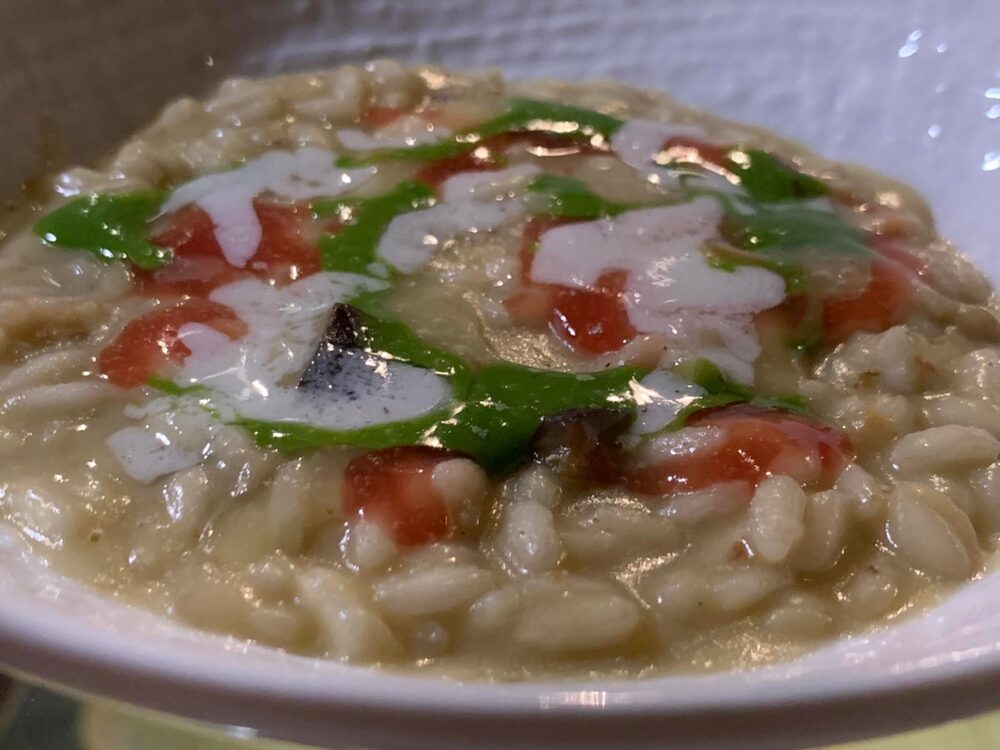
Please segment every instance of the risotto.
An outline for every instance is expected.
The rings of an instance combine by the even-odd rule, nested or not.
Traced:
[[[820,159],[780,139],[611,82],[506,84],[495,74],[465,75],[380,61],[363,67],[226,83],[207,101],[179,100],[97,169],[74,168],[59,175],[8,221],[0,261],[0,517],[54,567],[111,595],[200,628],[322,658],[491,680],[596,674],[625,676],[749,666],[792,656],[832,638],[891,621],[982,572],[1000,528],[1000,331],[990,284],[939,236],[921,199],[897,183]]]

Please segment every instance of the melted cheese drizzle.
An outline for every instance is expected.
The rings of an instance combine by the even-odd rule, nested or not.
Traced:
[[[442,126],[437,126],[414,114],[401,117],[389,124],[370,132],[357,129],[340,129],[335,133],[343,148],[353,151],[370,151],[388,148],[401,148],[430,143],[446,139],[452,135],[452,131]]]
[[[413,273],[428,262],[438,248],[448,239],[462,233],[488,231],[527,215],[528,208],[522,196],[516,193],[527,179],[541,172],[534,164],[521,164],[498,171],[460,173],[446,180],[441,187],[441,201],[430,208],[400,215],[391,221],[379,243],[377,252],[382,259],[403,273]]]
[[[730,272],[711,267],[701,251],[702,244],[715,237],[723,214],[716,200],[702,196],[691,203],[626,212],[614,218],[570,224],[552,229],[541,236],[530,274],[535,281],[592,290],[601,274],[613,270],[625,270],[628,274],[623,296],[630,322],[639,332],[663,334],[671,349],[680,349],[710,360],[728,374],[741,382],[753,382],[753,362],[761,351],[751,316],[782,302],[786,288],[781,277],[765,269],[742,266]]]
[[[376,173],[373,167],[345,170],[334,167],[335,153],[323,149],[308,147],[293,152],[271,151],[232,170],[203,176],[181,186],[174,191],[162,207],[162,212],[169,213],[190,204],[197,205],[209,215],[215,226],[215,236],[227,261],[234,267],[241,268],[255,255],[261,239],[262,230],[253,205],[255,196],[266,193],[291,200],[305,200],[321,197],[333,197],[354,188]]]

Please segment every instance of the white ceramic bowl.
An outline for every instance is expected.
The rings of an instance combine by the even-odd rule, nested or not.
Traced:
[[[500,66],[512,77],[549,75],[573,79],[604,75],[668,91],[681,99],[791,135],[832,157],[857,161],[905,180],[926,192],[944,230],[999,282],[1000,261],[992,251],[1000,223],[1000,51],[995,42],[1000,9],[988,0],[961,3],[760,0],[585,2],[581,0],[477,2],[442,0],[432,4],[355,0],[321,4],[258,1],[198,5],[156,0],[95,4],[82,19],[71,0],[8,0],[0,12],[0,59],[11,73],[0,77],[1,191],[44,164],[39,131],[76,160],[91,158],[151,115],[157,105],[184,92],[198,93],[223,75],[266,72],[385,55],[462,67]],[[186,629],[96,596],[46,570],[17,537],[0,528],[0,664],[65,686],[198,719],[258,728],[265,735],[304,742],[392,749],[608,747],[774,747],[816,745],[935,722],[1000,706],[1000,574],[992,574],[962,590],[926,616],[873,635],[838,641],[800,660],[755,671],[618,683],[485,685],[406,677],[299,658]]]

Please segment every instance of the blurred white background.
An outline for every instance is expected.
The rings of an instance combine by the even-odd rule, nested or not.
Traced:
[[[330,2],[254,0],[118,0],[114,3],[79,0],[3,0],[0,15],[0,194],[9,193],[22,179],[48,165],[92,159],[151,117],[162,103],[184,93],[199,94],[226,75],[275,72],[383,56],[462,67],[500,67],[513,77],[554,76],[575,79],[604,75],[667,91],[684,101],[775,129],[801,140],[829,156],[861,162],[913,184],[928,195],[946,233],[975,256],[986,259],[1000,227],[1000,7],[991,0],[881,0],[626,0],[572,0],[480,2],[469,0],[335,0]]]

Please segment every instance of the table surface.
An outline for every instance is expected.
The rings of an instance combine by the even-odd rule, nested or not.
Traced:
[[[113,705],[83,703],[34,687],[9,683],[0,674],[0,750],[296,750],[293,746],[278,743],[254,741],[244,729],[228,735],[221,731],[170,723],[158,718],[139,716]],[[991,750],[1000,746],[1000,712],[931,729],[890,738],[827,749],[834,750]]]

